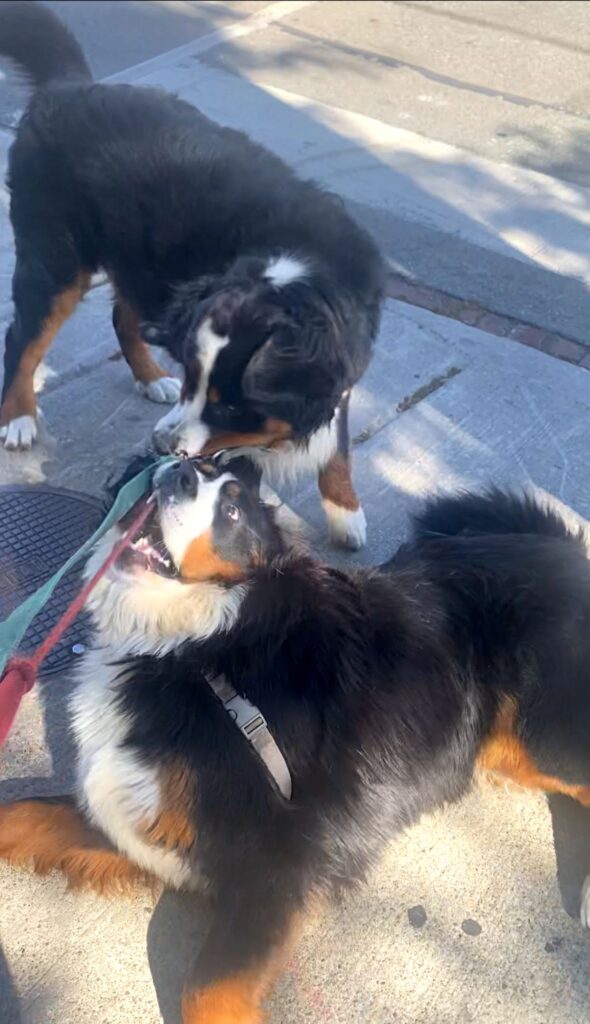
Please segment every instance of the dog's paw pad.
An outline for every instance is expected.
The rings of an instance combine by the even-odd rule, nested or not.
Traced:
[[[136,381],[136,386],[139,392],[150,401],[162,404],[173,404],[179,401],[181,390],[181,385],[180,381],[172,377],[162,377],[148,383]]]
[[[34,417],[26,415],[14,419],[4,426],[0,427],[0,442],[3,442],[5,449],[12,451],[21,450],[27,450],[31,448],[37,436],[37,425]]]
[[[367,526],[365,515],[361,505],[355,510],[347,509],[337,505],[328,499],[324,499],[322,503],[328,520],[329,537],[332,544],[352,550],[358,550],[366,544]]]

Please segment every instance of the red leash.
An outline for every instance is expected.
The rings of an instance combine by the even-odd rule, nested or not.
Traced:
[[[82,609],[92,591],[142,526],[151,511],[151,498],[143,506],[141,510],[118,543],[114,546],[106,560],[73,600],[39,647],[30,656],[24,657],[15,656],[9,661],[4,674],[0,680],[0,746],[2,745],[12,725],[23,696],[33,688],[41,664],[56,645]]]

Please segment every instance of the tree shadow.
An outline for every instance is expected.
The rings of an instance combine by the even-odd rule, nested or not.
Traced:
[[[586,129],[570,130],[566,134],[558,135],[542,128],[524,130],[520,127],[505,123],[499,127],[497,134],[514,142],[512,153],[513,161],[519,165],[585,188],[590,188],[590,127]]]

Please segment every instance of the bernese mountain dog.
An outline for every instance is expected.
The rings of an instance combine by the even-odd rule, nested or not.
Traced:
[[[24,69],[36,88],[10,151],[8,177],[16,252],[13,286],[14,318],[6,334],[0,437],[7,449],[29,448],[37,435],[33,374],[56,333],[87,290],[95,271],[105,270],[114,288],[113,326],[140,391],[155,402],[177,402],[154,430],[156,448],[195,454],[207,448],[248,444],[279,448],[279,457],[266,461],[281,474],[304,469],[316,471],[333,541],[355,549],[365,542],[366,522],[351,482],[347,419],[349,391],[367,367],[378,328],[386,266],[370,236],[352,220],[339,200],[312,182],[299,179],[285,163],[240,132],[222,127],[179,98],[151,88],[95,84],[79,44],[50,9],[33,1],[0,3],[0,52]],[[164,347],[184,368],[183,388],[154,362],[147,342]]]
[[[415,520],[413,538],[381,569],[336,569],[286,545],[271,508],[261,503],[255,469],[226,455],[159,463],[153,477],[154,509],[142,533],[101,582],[90,599],[96,637],[84,660],[71,701],[71,724],[78,748],[78,800],[29,800],[0,807],[0,857],[43,873],[60,869],[72,885],[108,890],[154,878],[168,886],[207,893],[210,927],[187,980],[182,1003],[184,1024],[256,1024],[263,1019],[262,1003],[310,905],[364,878],[387,841],[423,815],[463,796],[479,766],[533,788],[567,794],[584,806],[590,806],[590,568],[582,536],[569,531],[558,515],[529,499],[498,491],[434,499]],[[93,573],[121,534],[117,527],[100,542],[87,570]],[[590,917],[590,892],[587,885],[580,901],[583,923]]]

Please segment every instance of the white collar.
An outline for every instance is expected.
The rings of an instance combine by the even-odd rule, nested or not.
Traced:
[[[223,705],[226,711],[261,758],[279,790],[285,799],[290,800],[292,793],[292,779],[287,763],[268,727],[266,720],[260,710],[244,697],[240,696],[227,681],[224,675],[206,679],[213,691]]]

